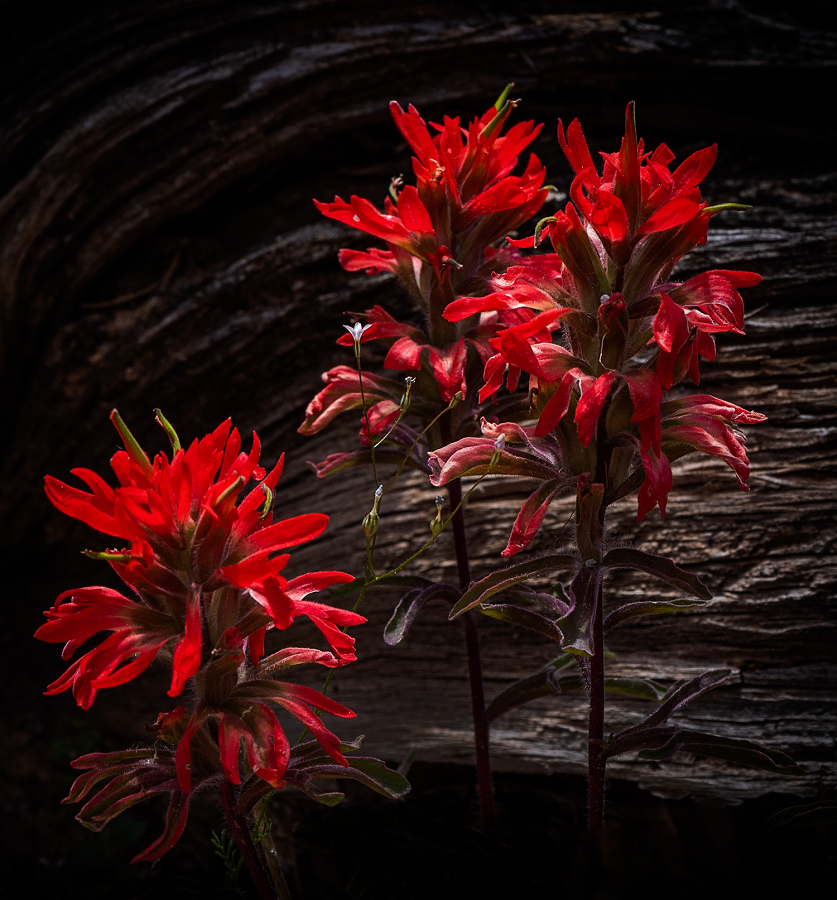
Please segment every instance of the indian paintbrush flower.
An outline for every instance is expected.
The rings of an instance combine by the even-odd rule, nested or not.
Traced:
[[[110,460],[118,483],[114,488],[89,469],[72,470],[90,490],[80,490],[47,475],[46,494],[58,509],[127,545],[88,555],[106,560],[132,593],[130,598],[110,588],[97,586],[64,591],[35,636],[49,642],[63,642],[65,660],[102,631],[111,633],[76,660],[47,690],[48,695],[71,689],[78,704],[88,710],[100,690],[126,684],[159,659],[171,665],[170,697],[180,696],[189,683],[194,704],[160,716],[154,728],[171,748],[87,755],[73,764],[89,771],[78,779],[67,801],[81,800],[97,787],[78,819],[96,830],[128,806],[157,793],[168,793],[171,802],[165,834],[136,859],[154,860],[167,851],[182,833],[191,792],[220,782],[241,783],[240,744],[246,748],[246,770],[270,788],[282,788],[293,754],[273,708],[282,708],[302,722],[333,761],[349,771],[340,743],[314,710],[345,718],[355,713],[308,687],[274,680],[273,675],[291,666],[312,662],[332,669],[354,661],[354,640],[344,628],[366,621],[359,614],[307,599],[309,595],[353,579],[340,571],[311,572],[288,579],[282,574],[291,557],[284,551],[322,535],[328,520],[323,514],[307,513],[283,520],[274,518],[276,485],[283,467],[282,457],[269,473],[259,465],[260,445],[255,433],[250,453],[242,452],[240,436],[228,421],[185,449],[162,414],[157,417],[172,439],[173,456],[159,453],[151,461],[115,410],[111,417],[126,446]],[[330,651],[287,646],[265,656],[266,634],[287,630],[298,616],[307,616],[325,638]]]

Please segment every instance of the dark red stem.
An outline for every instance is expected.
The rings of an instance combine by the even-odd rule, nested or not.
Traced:
[[[588,663],[590,696],[588,745],[588,828],[594,853],[599,849],[603,830],[606,759],[604,744],[605,678],[603,619],[603,577],[600,568],[594,571],[595,583],[595,611],[592,624],[592,644],[593,654]],[[596,472],[596,482],[606,486],[610,455],[607,439],[604,415],[598,425],[598,454]],[[606,504],[603,500],[598,510],[597,520],[591,527],[592,532],[588,537],[588,543],[595,546],[595,551],[601,559],[605,534]]]
[[[483,828],[486,833],[494,833],[496,829],[496,817],[491,770],[489,744],[489,728],[486,712],[477,620],[475,611],[470,611],[462,617],[465,635],[472,706],[478,791]],[[463,511],[461,507],[453,516],[452,525],[460,586],[464,591],[469,587],[471,580]],[[461,482],[457,480],[448,485],[448,493],[451,509],[456,509],[462,499]]]
[[[245,817],[235,814],[236,801],[232,786],[225,778],[221,784],[219,790],[222,803],[229,827],[236,844],[257,888],[262,900],[276,900],[276,894],[270,884],[252,841]]]
[[[589,661],[590,706],[589,715],[588,758],[588,827],[591,840],[595,848],[599,843],[602,832],[604,817],[604,801],[606,760],[603,743],[604,733],[605,684],[604,661],[602,595],[601,576],[597,573],[597,588],[596,611],[593,622],[593,655]]]

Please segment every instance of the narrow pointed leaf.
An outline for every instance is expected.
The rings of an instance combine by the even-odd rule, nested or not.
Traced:
[[[453,619],[478,605],[497,593],[531,577],[574,567],[577,562],[575,557],[565,554],[549,554],[497,571],[471,585],[456,604],[448,617]]]
[[[631,548],[620,547],[609,550],[602,561],[602,567],[614,569],[628,569],[642,571],[655,576],[678,589],[683,590],[705,601],[711,600],[712,595],[698,577],[680,568],[671,559]]]
[[[654,759],[665,759],[678,751],[682,751],[721,759],[781,775],[803,776],[807,773],[786,754],[747,740],[724,737],[684,729],[679,731],[672,743],[657,750],[649,750],[640,754],[643,758]]]
[[[598,596],[599,574],[583,567],[576,576],[570,591],[576,598],[574,607],[566,616],[555,623],[563,634],[562,649],[578,656],[589,657],[593,655],[592,635],[591,630]]]
[[[480,606],[480,611],[486,615],[534,631],[559,643],[563,641],[563,635],[560,629],[556,627],[553,620],[531,610],[511,604],[502,604],[492,605]]]
[[[583,689],[583,683],[580,675],[573,673],[557,674],[574,659],[574,655],[566,653],[542,670],[512,684],[491,701],[486,712],[489,723],[510,710],[538,698]],[[658,702],[664,697],[665,689],[651,680],[614,676],[605,679],[605,690],[609,692]]]
[[[535,603],[548,615],[554,619],[566,615],[572,606],[572,602],[561,584],[557,584],[551,593],[540,592],[522,584],[506,591],[504,595],[507,599],[515,604],[528,607],[529,603]]]
[[[770,817],[767,824],[769,828],[778,828],[782,827],[799,828],[821,825],[830,825],[837,824],[837,801],[827,800],[790,807],[779,812]]]
[[[609,759],[627,752],[638,751],[656,751],[673,745],[680,730],[677,725],[659,725],[638,731],[622,732],[607,743],[605,750],[605,757]]]
[[[556,673],[570,664],[574,658],[571,654],[564,653],[543,669],[515,682],[505,689],[492,700],[486,711],[487,718],[490,723],[506,712],[512,709],[538,698],[559,693],[559,688],[555,679]]]
[[[681,685],[668,696],[658,709],[641,722],[621,732],[617,737],[644,731],[663,724],[687,704],[706,692],[729,680],[733,673],[731,669],[718,669],[705,672]]]
[[[383,762],[374,758],[352,757],[350,765],[346,767],[335,764],[320,764],[304,767],[303,773],[313,778],[330,778],[349,779],[360,782],[375,791],[391,798],[398,799],[410,791],[410,785],[406,778],[394,771],[387,768]]]
[[[384,630],[384,641],[390,645],[395,645],[401,642],[424,604],[433,598],[440,598],[455,602],[459,596],[459,592],[449,585],[439,583],[430,585],[422,589],[415,589],[405,594],[399,602]]]
[[[685,598],[668,601],[642,601],[626,604],[611,612],[604,620],[604,629],[605,633],[628,619],[640,616],[677,612],[705,605],[705,601]]]

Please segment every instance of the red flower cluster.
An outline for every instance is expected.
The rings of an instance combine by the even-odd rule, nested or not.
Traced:
[[[509,389],[516,388],[521,371],[528,373],[538,423],[522,437],[509,426],[508,440],[523,441],[522,458],[541,458],[544,438],[551,436],[564,473],[577,477],[595,472],[597,454],[607,454],[607,503],[639,487],[639,520],[658,504],[663,514],[671,482],[670,462],[696,449],[723,458],[735,471],[741,487],[746,489],[748,466],[743,440],[732,424],[761,422],[765,417],[705,395],[664,403],[664,394],[688,374],[699,384],[699,357],[715,358],[714,332],[743,332],[743,302],[737,289],[758,284],[760,276],[746,272],[710,271],[681,283],[668,280],[680,256],[705,241],[710,217],[717,211],[701,199],[699,185],[716,158],[715,146],[693,154],[672,172],[673,153],[664,145],[648,153],[634,131],[633,103],[628,105],[625,135],[618,154],[604,154],[604,171],[597,172],[577,119],[565,132],[559,122],[558,138],[576,174],[566,209],[542,221],[531,239],[511,242],[519,247],[532,247],[548,233],[556,254],[531,258],[493,278],[494,294],[461,298],[448,305],[444,316],[453,323],[487,311],[528,309],[532,317],[521,324],[507,326],[488,340],[495,352],[486,364],[481,399],[496,395],[506,375]],[[432,461],[435,485],[483,466],[493,438],[488,435],[463,454],[464,445],[445,448]],[[530,542],[554,492],[541,493],[536,518],[519,524],[505,554],[516,552]],[[552,330],[563,340],[554,343]]]
[[[412,412],[429,421],[460,392],[465,397],[471,384],[475,394],[479,372],[494,352],[488,341],[502,326],[519,324],[533,317],[528,309],[494,312],[458,327],[442,317],[445,307],[462,294],[482,294],[490,289],[489,275],[520,259],[514,248],[498,250],[491,246],[536,213],[546,199],[545,170],[533,153],[522,176],[510,175],[521,153],[541,129],[532,122],[517,123],[504,136],[501,131],[515,103],[506,99],[507,90],[497,103],[465,130],[457,119],[445,117],[435,137],[412,105],[406,114],[396,102],[390,105],[397,126],[415,153],[413,166],[418,184],[397,190],[401,182],[394,181],[382,214],[369,201],[353,196],[349,204],[337,197],[333,203],[315,203],[323,214],[387,241],[387,250],[340,250],[340,262],[348,271],[393,272],[409,291],[426,317],[426,330],[398,322],[378,305],[364,314],[368,323],[358,341],[383,340],[388,347],[385,368],[417,374]],[[314,433],[343,408],[361,405],[358,375],[344,366],[324,374],[327,386],[309,405],[301,432]],[[403,387],[363,375],[371,435],[385,434],[399,416]],[[344,454],[319,466],[320,475],[349,463]],[[337,343],[347,346],[353,343],[354,335],[344,335]],[[360,438],[368,444],[365,421]],[[411,444],[413,435],[405,432],[405,444]],[[388,440],[399,443],[396,432]]]
[[[350,710],[310,689],[265,678],[267,674],[296,664],[314,662],[332,668],[354,661],[354,641],[341,628],[366,621],[357,614],[305,599],[310,593],[353,580],[349,574],[333,571],[313,572],[287,580],[281,574],[291,557],[283,551],[321,535],[328,517],[312,513],[274,522],[273,497],[284,459],[267,474],[259,465],[260,445],[255,433],[250,454],[242,452],[240,436],[228,421],[184,450],[166,420],[159,418],[174,442],[172,459],[161,453],[151,462],[115,411],[111,417],[126,446],[110,460],[120,486],[114,488],[89,469],[72,470],[90,488],[88,493],[47,476],[46,494],[58,509],[130,545],[91,556],[107,560],[135,596],[131,599],[107,587],[86,587],[61,593],[36,636],[48,642],[65,642],[63,658],[68,659],[87,641],[103,631],[111,634],[80,657],[47,690],[48,695],[71,689],[80,707],[88,709],[101,689],[123,684],[140,674],[158,657],[172,663],[171,696],[179,696],[191,678],[197,703],[191,712],[181,707],[157,721],[163,737],[178,744],[172,772],[165,777],[153,767],[153,791],[170,790],[176,822],[146,860],[162,855],[180,835],[193,784],[222,777],[239,784],[239,746],[244,740],[252,773],[275,787],[282,787],[290,752],[287,740],[269,704],[283,707],[308,727],[334,761],[347,766],[338,741],[312,710],[319,709],[344,718],[354,716]],[[326,638],[332,652],[290,647],[264,657],[266,631],[287,629],[298,615],[308,616]],[[257,483],[239,502],[239,496],[250,479]],[[101,823],[117,813],[100,809]],[[214,719],[218,728],[203,727]]]

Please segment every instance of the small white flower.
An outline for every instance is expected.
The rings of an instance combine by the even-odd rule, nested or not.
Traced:
[[[380,500],[384,492],[384,487],[381,483],[379,485],[375,492],[375,496],[376,500]]]
[[[494,442],[495,451],[499,453],[503,451],[505,447],[506,441],[506,437],[504,433],[501,433]]]
[[[365,331],[371,327],[371,324],[362,325],[359,321],[352,326],[346,325],[343,326],[352,336],[355,343],[359,344],[362,336]]]

